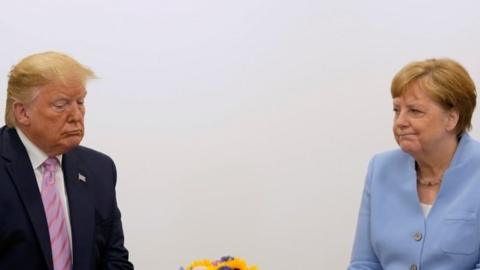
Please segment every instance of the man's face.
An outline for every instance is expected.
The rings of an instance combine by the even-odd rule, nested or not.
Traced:
[[[38,89],[38,94],[31,103],[25,104],[25,108],[24,112],[25,118],[21,124],[22,130],[29,139],[49,156],[62,154],[80,144],[84,134],[84,116],[85,112],[84,101],[86,94],[85,86],[81,83],[77,82],[65,85],[56,83],[43,86]]]

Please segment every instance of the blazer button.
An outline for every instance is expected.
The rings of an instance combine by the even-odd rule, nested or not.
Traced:
[[[410,270],[417,270],[417,265],[415,264],[413,264],[410,266]]]
[[[419,241],[422,240],[422,233],[418,232],[416,232],[414,236],[415,241]]]

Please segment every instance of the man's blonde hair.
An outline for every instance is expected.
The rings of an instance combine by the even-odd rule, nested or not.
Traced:
[[[476,105],[476,91],[474,83],[465,68],[455,61],[444,58],[442,59],[429,59],[422,61],[411,62],[400,70],[393,79],[391,85],[391,91],[392,99],[404,95],[411,85],[417,83],[420,88],[428,93],[428,95],[446,110],[455,109],[459,114],[459,118],[455,130],[458,135],[471,129],[471,123],[472,115]]]
[[[95,78],[94,72],[81,64],[69,56],[65,54],[57,52],[49,51],[28,56],[20,61],[17,65],[13,66],[9,74],[5,115],[5,122],[8,127],[15,127],[15,117],[13,109],[13,105],[18,102],[23,103],[28,103],[32,101],[38,93],[38,88],[42,86],[54,83],[67,84],[71,82],[79,82],[85,86],[87,80]]]

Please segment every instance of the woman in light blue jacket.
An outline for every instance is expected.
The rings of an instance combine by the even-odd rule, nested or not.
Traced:
[[[471,138],[466,132],[471,128],[471,119],[476,103],[476,92],[474,83],[465,69],[456,62],[448,59],[430,59],[409,64],[399,71],[393,79],[391,87],[394,115],[393,133],[400,149],[382,153],[374,156],[369,165],[358,221],[355,241],[349,270],[465,270],[480,269],[480,143]]]

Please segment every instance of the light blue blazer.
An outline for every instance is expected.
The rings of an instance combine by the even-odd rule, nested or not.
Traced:
[[[480,269],[479,247],[480,241],[479,213],[480,209],[480,143],[474,140],[467,134],[463,134],[449,168],[445,172],[442,184],[429,215],[425,218],[417,196],[415,161],[412,156],[400,150],[395,150],[375,155],[369,165],[359,215],[355,240],[349,270],[410,270],[465,270]]]

